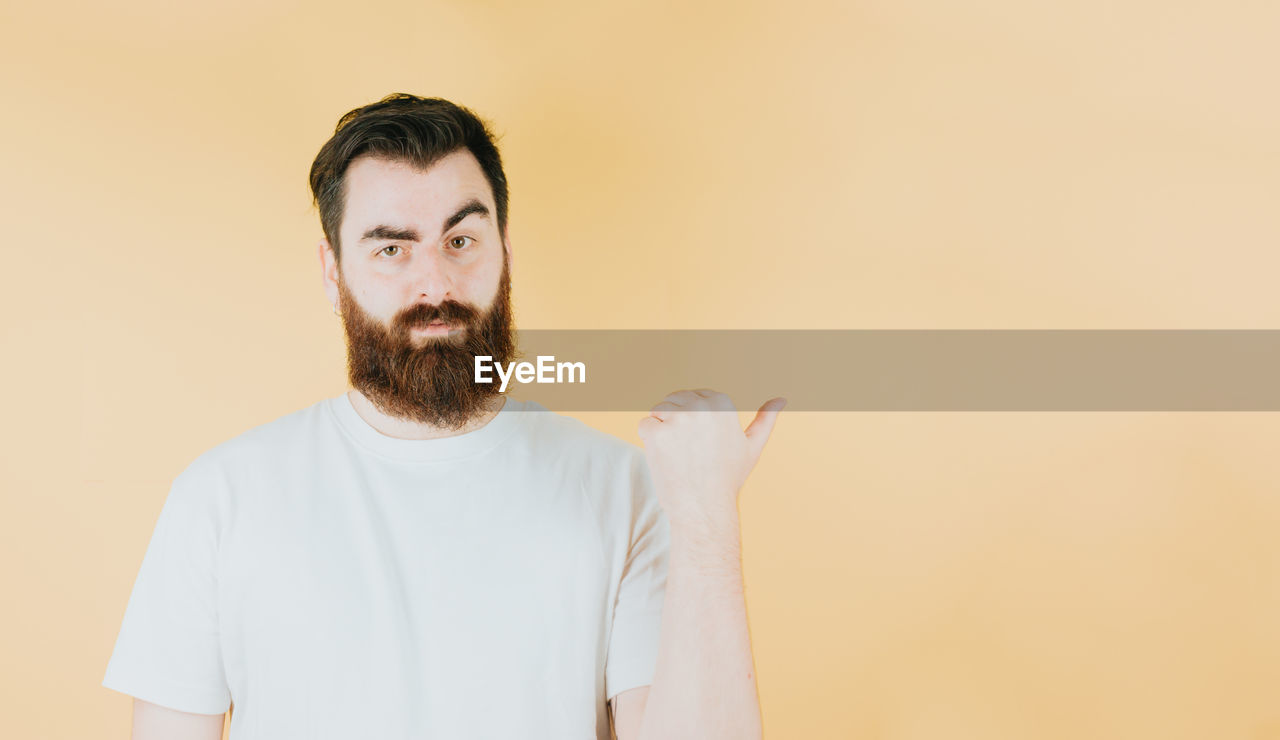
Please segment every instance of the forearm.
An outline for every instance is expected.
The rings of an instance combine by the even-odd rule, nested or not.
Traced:
[[[670,555],[656,667],[641,722],[639,740],[678,740],[686,737],[701,740],[743,740],[762,737],[761,717],[749,636],[742,576],[739,519],[735,510],[694,525],[672,522]]]

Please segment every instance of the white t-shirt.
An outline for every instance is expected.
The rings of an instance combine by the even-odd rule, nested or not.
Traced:
[[[247,431],[199,455],[172,483],[138,574],[102,685],[149,702],[187,712],[222,714],[233,700],[231,740],[454,738],[609,739],[605,699],[651,682],[657,655],[671,533],[640,448],[530,401],[507,399],[500,413],[479,430],[436,440],[406,440],[383,435],[359,417],[345,392]]]

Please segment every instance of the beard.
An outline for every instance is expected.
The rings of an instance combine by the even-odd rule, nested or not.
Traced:
[[[500,395],[498,383],[474,383],[475,356],[491,356],[495,362],[509,363],[516,352],[510,296],[509,262],[505,257],[498,292],[487,312],[469,304],[448,300],[436,306],[419,302],[396,315],[388,327],[364,311],[339,279],[340,307],[347,338],[349,382],[385,414],[456,431],[486,410],[491,399]],[[449,335],[413,335],[412,330],[440,319],[450,325]]]

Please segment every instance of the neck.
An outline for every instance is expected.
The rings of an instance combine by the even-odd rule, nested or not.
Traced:
[[[370,400],[359,391],[353,389],[346,393],[358,415],[377,431],[387,436],[399,439],[424,440],[457,436],[482,428],[498,414],[505,402],[505,395],[498,395],[491,399],[484,409],[470,420],[460,429],[448,429],[388,415],[379,410]]]

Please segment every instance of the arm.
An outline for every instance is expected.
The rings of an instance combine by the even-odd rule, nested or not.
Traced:
[[[673,524],[670,557],[657,662],[651,689],[634,740],[657,738],[760,738],[763,730],[745,606],[736,513],[723,515],[718,526],[687,530]],[[621,733],[618,740],[632,740]]]
[[[133,717],[132,740],[222,740],[225,714],[210,715],[183,712],[151,703],[135,698],[133,704]]]
[[[173,738],[220,739],[224,716],[235,711],[221,658],[217,601],[217,562],[220,501],[226,485],[220,468],[205,458],[192,463],[176,477],[160,513],[137,575],[102,686],[129,696],[133,707],[133,739]]]
[[[650,686],[642,686],[621,692],[608,702],[610,725],[614,737],[618,740],[635,740],[638,736],[641,718],[646,704]]]
[[[740,530],[737,503],[739,492],[762,451],[785,399],[775,397],[762,406],[744,434],[728,396],[706,389],[672,393],[638,424],[658,497],[671,525],[670,553],[656,666],[636,740],[743,740],[762,737],[762,721],[747,622],[741,563]]]

